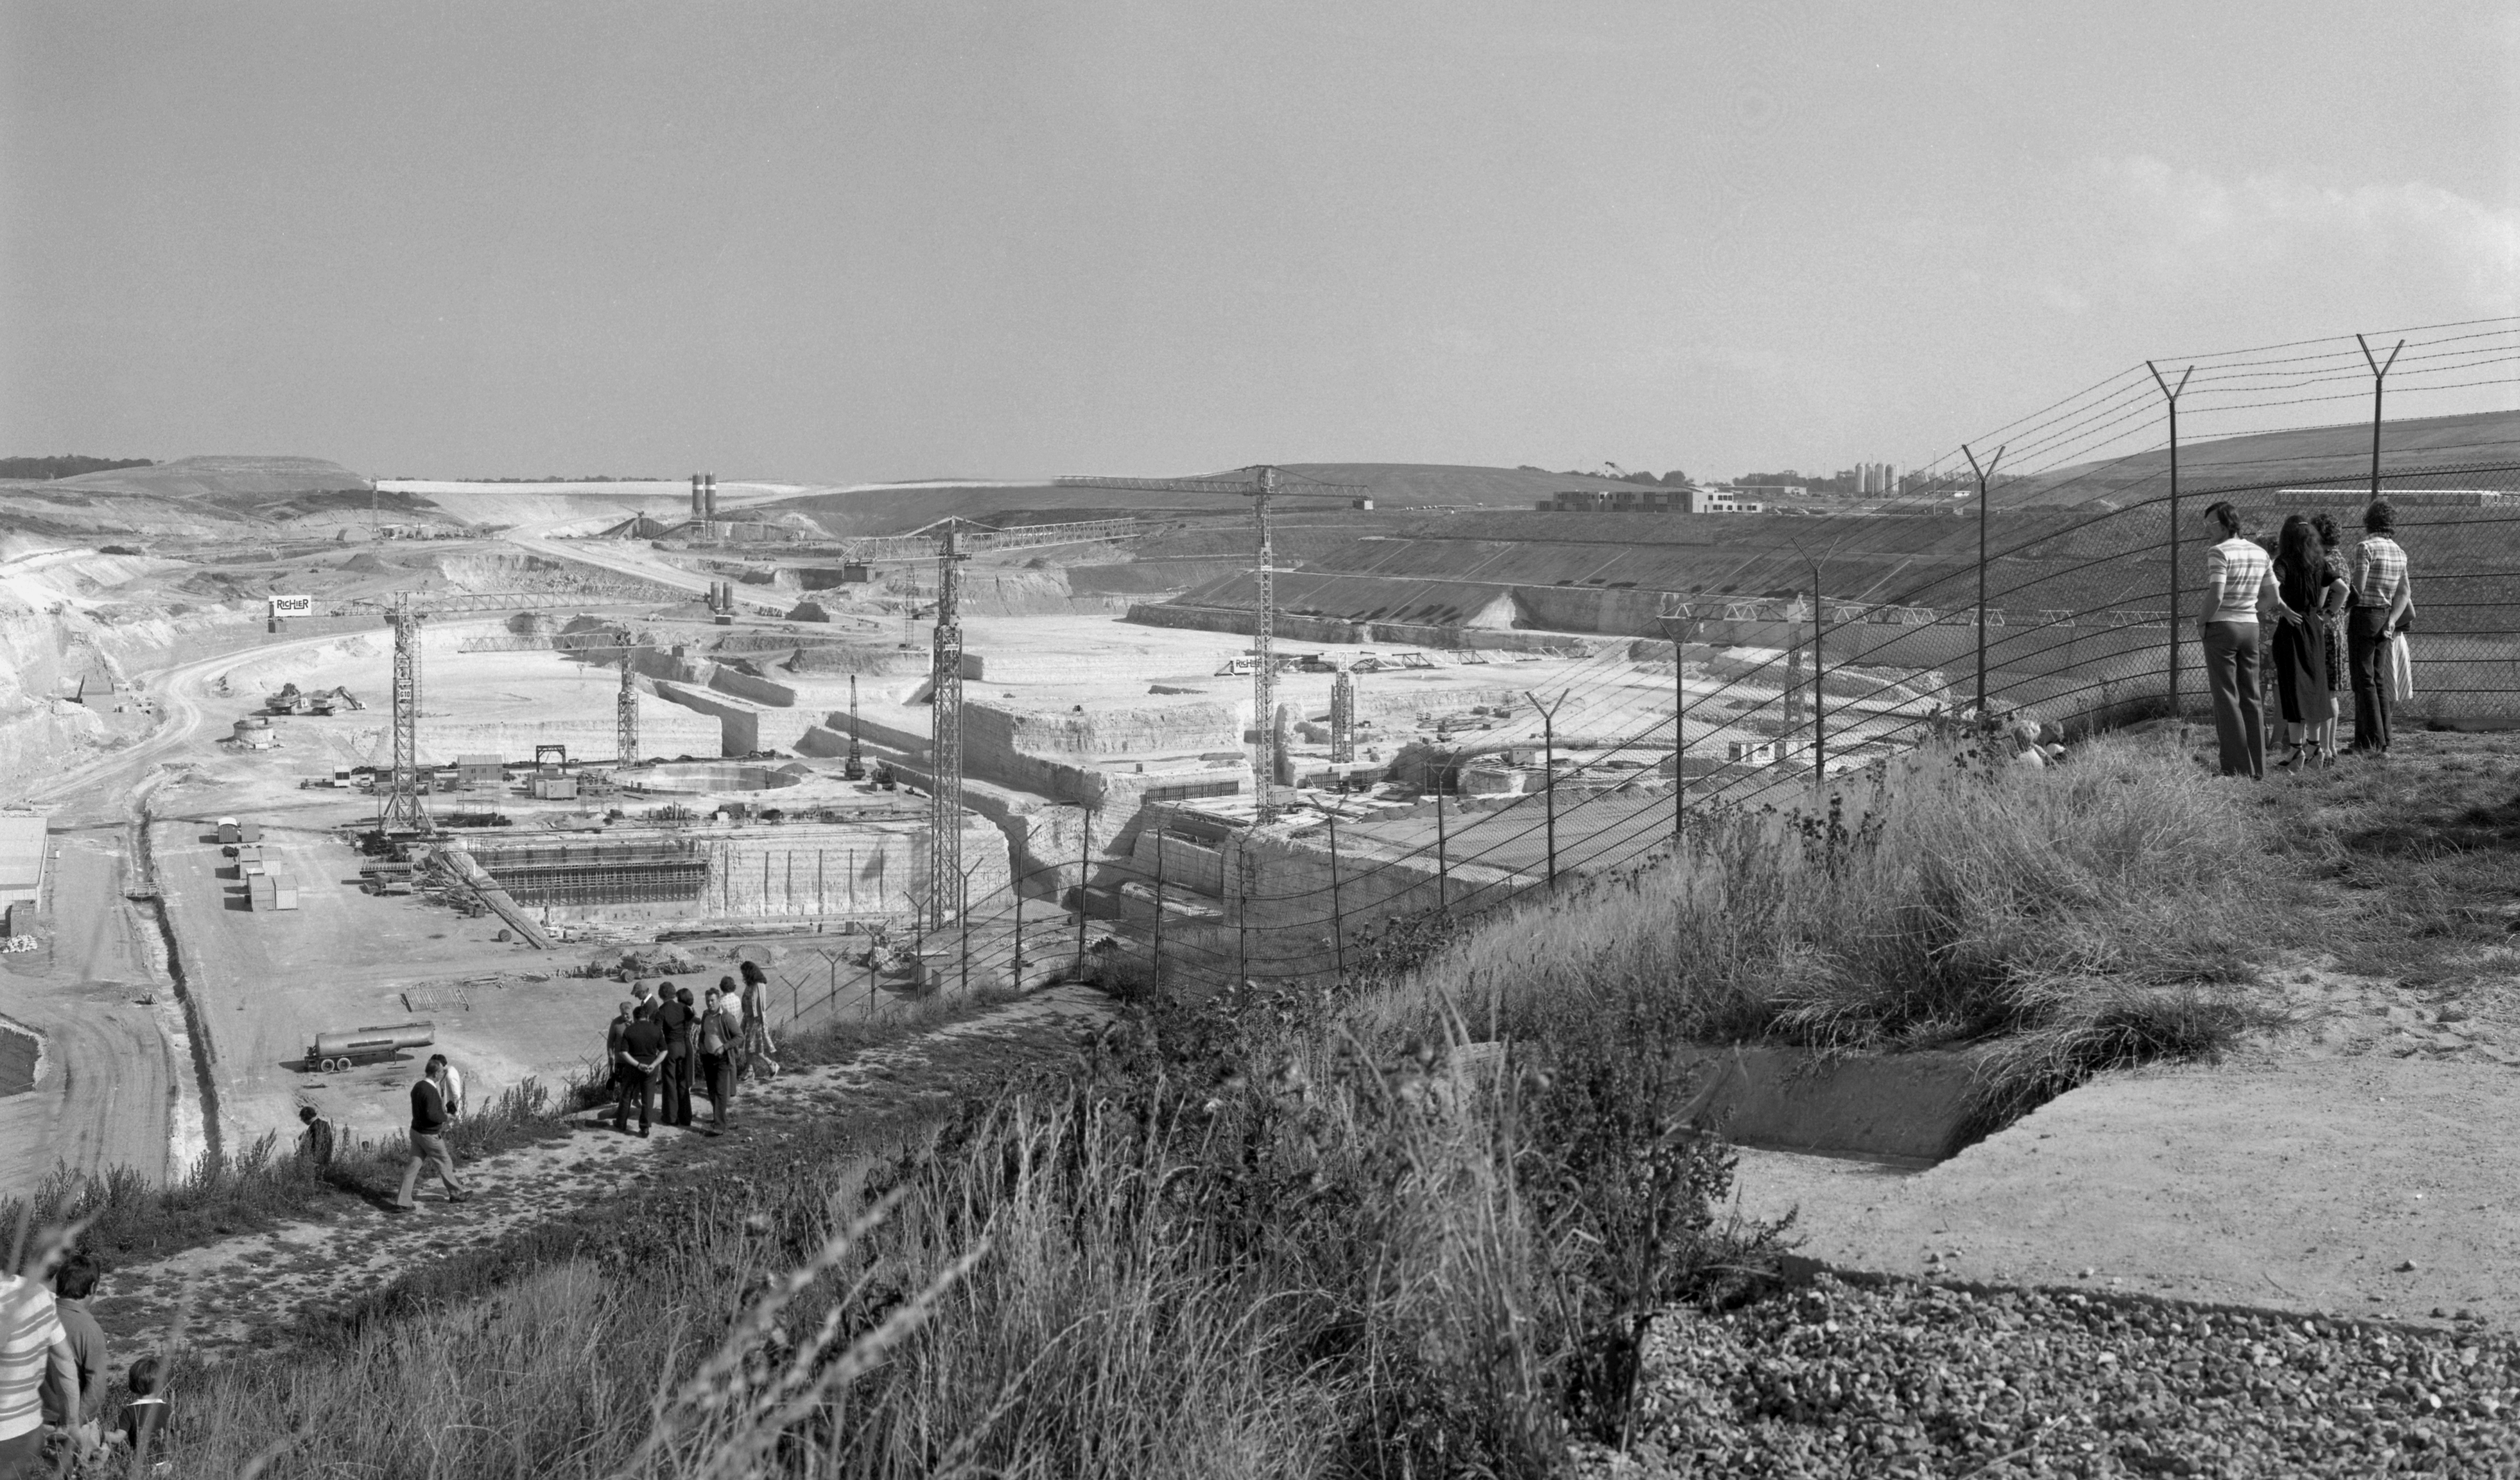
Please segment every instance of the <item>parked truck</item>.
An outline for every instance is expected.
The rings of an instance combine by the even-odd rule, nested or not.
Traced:
[[[405,1050],[429,1047],[433,1042],[433,1022],[425,1020],[379,1026],[363,1026],[352,1029],[319,1033],[305,1052],[301,1068],[306,1072],[337,1072],[361,1065],[394,1059]]]

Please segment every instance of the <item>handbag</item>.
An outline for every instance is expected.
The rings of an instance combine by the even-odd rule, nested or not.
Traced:
[[[2407,638],[2402,631],[2389,640],[2389,669],[2387,683],[2387,690],[2392,702],[2405,702],[2411,699],[2413,692],[2409,651]]]

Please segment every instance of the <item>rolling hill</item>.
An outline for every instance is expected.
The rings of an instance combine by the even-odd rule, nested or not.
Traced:
[[[899,533],[950,516],[987,521],[1045,522],[1134,516],[1201,518],[1238,516],[1248,505],[1239,494],[1134,490],[1060,483],[941,483],[821,492],[751,506],[752,517],[790,512],[805,513],[837,537],[850,538]],[[1601,475],[1470,466],[1357,463],[1283,464],[1282,507],[1340,506],[1353,497],[1372,497],[1379,507],[1405,509],[1437,505],[1527,510],[1535,500],[1561,490],[1631,486]],[[1306,484],[1361,485],[1363,494]],[[1229,477],[1232,471],[1181,476]]]
[[[2370,424],[2351,424],[2185,441],[2181,449],[2182,494],[2350,481],[2367,475],[2371,448]],[[2385,478],[2399,483],[2458,468],[2520,465],[2520,410],[2384,422],[2381,462]],[[2119,459],[2079,464],[2007,482],[1996,502],[2000,505],[2123,504],[2163,495],[2168,487],[2169,455],[2166,446]]]
[[[145,467],[118,469],[53,480],[0,482],[0,516],[30,531],[78,538],[120,535],[168,536],[212,540],[268,534],[288,526],[323,526],[379,516],[405,520],[428,518],[435,512],[415,500],[377,494],[371,481],[349,469],[325,460],[295,457],[202,456]]]

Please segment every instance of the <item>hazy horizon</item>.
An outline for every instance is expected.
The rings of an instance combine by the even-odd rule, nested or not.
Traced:
[[[1699,17],[1660,4],[1206,7],[562,4],[363,10],[297,2],[188,11],[115,3],[0,8],[10,83],[0,152],[0,453],[158,457],[254,451],[329,458],[375,476],[682,475],[826,483],[1193,471],[1266,461],[1808,471],[1919,458],[2149,357],[2520,311],[2520,13],[2476,2],[2380,12],[2348,6],[1749,7]],[[2408,418],[2511,405],[2497,384],[2391,403]]]

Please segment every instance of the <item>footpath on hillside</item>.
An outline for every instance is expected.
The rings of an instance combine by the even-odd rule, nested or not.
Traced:
[[[879,1148],[971,1097],[986,1097],[1024,1068],[1071,1054],[1074,1030],[1108,1016],[1110,1001],[1091,988],[1068,985],[823,1066],[792,1072],[738,1092],[729,1133],[709,1135],[707,1100],[696,1097],[694,1129],[656,1128],[648,1139],[611,1130],[608,1109],[570,1115],[566,1134],[458,1168],[472,1195],[461,1203],[446,1202],[441,1188],[423,1186],[418,1213],[398,1214],[381,1197],[360,1200],[335,1216],[230,1238],[110,1274],[93,1308],[119,1352],[148,1350],[178,1330],[183,1351],[210,1362],[263,1350],[292,1327],[314,1323],[460,1258],[484,1256],[518,1240],[632,1239],[683,1202],[669,1193],[727,1186],[743,1180],[754,1157],[780,1157],[800,1139]]]

